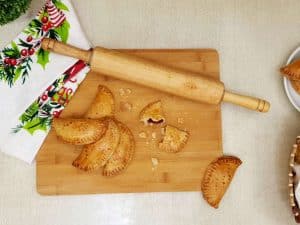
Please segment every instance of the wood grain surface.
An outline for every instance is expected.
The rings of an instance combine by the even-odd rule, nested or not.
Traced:
[[[221,110],[219,105],[207,105],[198,103],[134,84],[110,78],[100,74],[90,72],[62,114],[61,117],[81,117],[87,110],[96,93],[98,84],[105,85],[111,89],[115,96],[117,109],[116,117],[129,126],[134,135],[136,143],[136,154],[128,168],[121,175],[110,178],[103,177],[100,170],[89,173],[74,168],[71,164],[80,152],[82,148],[63,143],[57,139],[54,132],[50,131],[37,157],[37,190],[40,194],[47,195],[77,194],[112,193],[145,192],[181,191],[200,191],[201,180],[206,167],[212,160],[222,154]],[[181,68],[194,72],[200,72],[219,79],[219,63],[218,54],[215,50],[207,49],[194,49],[192,50],[120,50],[125,52],[163,63],[174,67]],[[139,111],[150,102],[161,99],[168,123],[187,130],[190,134],[190,138],[184,149],[180,152],[175,154],[160,152],[156,146],[161,138],[161,127],[145,127],[138,119]],[[159,159],[156,167],[152,164],[152,158]],[[145,133],[147,138],[141,138],[140,133]],[[128,105],[132,105],[132,109],[128,112]]]

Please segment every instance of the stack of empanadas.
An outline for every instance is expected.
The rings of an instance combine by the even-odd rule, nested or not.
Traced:
[[[282,74],[290,80],[293,87],[298,94],[300,94],[300,60],[296,60],[290,64],[281,68],[280,71]]]
[[[77,119],[71,118],[55,118],[53,121],[53,127],[56,132],[58,138],[70,144],[83,146],[82,151],[73,162],[73,166],[85,171],[93,171],[103,167],[102,174],[105,176],[113,176],[122,172],[128,165],[132,159],[134,154],[135,143],[133,135],[126,125],[115,119],[115,105],[114,96],[108,88],[103,86],[99,86],[97,95],[84,118]],[[217,208],[227,189],[237,169],[242,162],[237,157],[229,156],[222,156],[217,159],[208,165],[202,181],[201,189],[205,200],[212,206]],[[149,104],[143,108],[140,114],[140,119],[145,125],[158,126],[164,124],[162,138],[157,147],[164,152],[172,153],[176,153],[182,150],[186,144],[190,134],[186,131],[168,124],[165,125],[166,121],[161,101],[156,101]],[[158,162],[158,158],[151,158],[153,165],[157,166]]]
[[[58,137],[62,140],[68,143],[78,145],[83,145],[83,149],[77,158],[73,161],[73,166],[86,171],[92,171],[102,167],[103,167],[103,176],[110,176],[117,175],[125,169],[133,157],[135,144],[133,136],[131,132],[127,126],[114,118],[115,104],[113,95],[107,87],[99,86],[98,89],[98,93],[91,106],[86,114],[85,118],[80,119],[66,118],[58,118],[53,120],[53,127]]]

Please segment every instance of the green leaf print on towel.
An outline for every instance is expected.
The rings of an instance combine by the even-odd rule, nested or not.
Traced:
[[[59,36],[62,42],[66,43],[68,39],[69,35],[70,23],[69,25],[68,21],[65,20],[60,27],[56,28],[55,30]]]
[[[68,7],[63,3],[59,0],[53,0],[54,5],[59,9],[62,10],[69,11]]]
[[[44,70],[46,65],[49,61],[49,51],[45,51],[45,50],[41,48],[41,50],[40,48],[37,54],[38,60],[37,58],[37,63],[41,65],[43,68]]]

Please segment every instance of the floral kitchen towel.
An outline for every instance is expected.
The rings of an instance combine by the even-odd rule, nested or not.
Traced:
[[[1,147],[7,154],[11,155],[30,163],[34,160],[35,156],[47,135],[50,128],[53,117],[58,117],[75,92],[78,86],[85,77],[89,69],[83,61],[78,61],[66,71],[58,78],[16,119],[12,121],[11,129],[8,131],[6,140],[3,143]]]
[[[71,3],[67,0],[47,0],[44,6],[38,14],[20,34],[8,45],[0,52],[0,93],[3,97],[0,109],[1,121],[1,125],[0,130],[2,138],[0,141],[0,150],[8,154],[16,157],[28,162],[32,162],[48,131],[51,123],[52,116],[58,116],[61,111],[71,98],[77,87],[84,78],[89,69],[83,62],[75,59],[48,52],[40,48],[42,39],[48,37],[77,46],[84,49],[89,49],[90,45],[85,36],[81,28]]]

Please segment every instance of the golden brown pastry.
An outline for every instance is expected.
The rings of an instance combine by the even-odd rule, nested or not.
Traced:
[[[131,132],[127,126],[120,122],[117,122],[118,127],[120,132],[120,141],[118,146],[112,156],[105,165],[103,171],[103,175],[106,176],[112,176],[120,174],[128,165],[132,159],[133,158],[135,145],[134,138]]]
[[[300,81],[294,80],[290,80],[292,85],[292,86],[297,93],[300,94]]]
[[[95,119],[107,116],[113,116],[113,115],[115,111],[115,104],[114,97],[112,93],[107,87],[100,85],[98,87],[98,92],[96,96],[88,110],[85,117]]]
[[[68,143],[76,145],[82,145],[89,144],[95,142],[101,138],[105,132],[107,128],[107,122],[103,120],[82,119],[60,118],[54,118],[52,122],[52,126],[54,129],[58,138]]]
[[[217,159],[208,165],[206,171],[202,180],[201,188],[204,199],[214,208],[218,208],[219,204],[230,184],[237,169],[241,165],[242,161],[238,158],[233,156],[222,156]]]
[[[300,60],[297,60],[288,65],[281,68],[280,71],[281,73],[289,79],[292,80],[300,80]]]
[[[160,149],[166,152],[174,153],[178,152],[183,149],[183,148],[187,142],[189,135],[189,133],[178,128],[170,125],[166,125],[166,126],[164,129],[164,135],[162,140],[159,144],[159,149]]]
[[[120,132],[118,127],[114,119],[110,118],[105,118],[106,121],[108,121],[108,126],[106,131],[102,138],[96,142],[92,144],[86,145],[84,146],[82,151],[78,157],[74,160],[73,165],[78,168],[87,171],[91,171],[103,166],[104,166],[113,154],[117,147],[119,143],[120,137]]]
[[[165,116],[163,110],[161,101],[159,100],[160,101],[153,102],[144,107],[140,113],[139,118],[140,116],[140,121],[144,122],[145,125],[157,124],[161,124],[165,122]]]

